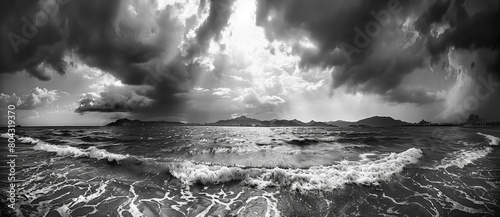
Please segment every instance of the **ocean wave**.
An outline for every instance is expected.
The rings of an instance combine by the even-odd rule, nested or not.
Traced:
[[[17,140],[22,143],[35,144],[39,142],[41,140],[30,137],[18,137]]]
[[[374,137],[359,137],[357,138],[342,138],[337,140],[338,142],[343,143],[362,143],[360,144],[375,142],[380,142],[380,140]]]
[[[17,141],[21,143],[35,144],[40,141],[31,137],[22,137],[15,135],[14,136],[14,137]],[[0,137],[5,138],[11,138],[11,134],[6,133],[2,133],[0,136]]]
[[[254,147],[248,146],[228,146],[212,147],[208,147],[204,146],[206,147],[196,147],[188,151],[188,153],[192,155],[207,154],[227,154],[240,153],[255,152],[261,150]]]
[[[448,168],[454,166],[461,168],[465,167],[465,166],[473,163],[477,160],[484,157],[493,151],[493,147],[486,146],[476,147],[481,145],[476,143],[471,143],[460,141],[460,143],[469,146],[477,146],[474,148],[465,150],[462,150],[451,153],[450,157],[444,158],[436,168]],[[479,132],[476,134],[483,136],[489,140],[489,146],[495,146],[499,144],[500,138],[491,135],[485,134]]]
[[[490,141],[489,144],[490,145],[498,145],[500,141],[500,138],[496,137],[491,135],[485,134],[479,132],[476,134],[481,135],[485,137]]]
[[[206,184],[216,184],[233,181],[239,181],[243,184],[259,188],[274,187],[286,188],[303,192],[311,190],[330,190],[341,188],[346,184],[377,185],[381,182],[390,180],[392,176],[401,172],[408,165],[417,163],[423,152],[417,148],[412,148],[400,153],[392,153],[380,159],[361,161],[352,161],[344,160],[335,165],[323,166],[315,166],[307,168],[252,167],[246,167],[242,165],[220,165],[197,163],[183,160],[161,159],[139,159],[132,156],[112,153],[92,146],[85,149],[66,145],[56,145],[26,137],[21,137],[26,143],[35,142],[32,149],[56,153],[60,156],[79,158],[84,157],[115,162],[122,167],[138,172],[158,174],[158,178],[166,174],[175,178],[188,185],[197,183]]]
[[[247,184],[261,188],[270,187],[285,187],[294,190],[304,191],[313,190],[331,190],[340,188],[347,184],[377,185],[379,182],[388,180],[394,175],[402,171],[407,165],[416,163],[422,155],[422,150],[416,148],[412,148],[400,153],[392,153],[388,156],[378,160],[368,162],[348,161],[341,161],[338,165],[324,166],[316,166],[304,169],[293,169],[273,168],[269,169],[261,168],[247,168],[220,166],[196,164],[189,162],[182,162],[169,165],[169,173],[186,184],[200,183],[205,184],[216,184],[235,180],[239,180]]]
[[[312,139],[292,139],[294,140],[289,140],[285,142],[292,145],[302,146],[306,146],[315,144],[319,143],[319,141]]]
[[[442,160],[439,166],[435,167],[438,168],[446,168],[450,167],[455,166],[459,168],[462,168],[467,165],[471,164],[478,159],[485,157],[488,154],[494,150],[490,147],[483,147],[479,148],[476,148],[468,150],[462,150],[457,152],[453,152],[451,156],[454,156],[452,157],[448,157]]]
[[[351,131],[347,132],[340,132],[339,135],[346,138],[353,137],[365,137],[374,136],[378,136],[382,135],[381,133],[373,132],[362,132],[364,131],[356,132]]]
[[[21,143],[30,144],[34,144],[33,149],[38,150],[56,153],[56,154],[60,156],[81,157],[86,157],[95,159],[100,160],[104,159],[110,162],[114,161],[118,162],[128,157],[128,155],[124,155],[111,153],[103,149],[100,149],[94,146],[91,146],[85,149],[75,147],[66,145],[56,145],[41,141],[37,139],[30,137],[19,137],[15,138]],[[3,133],[1,136],[4,137]]]
[[[115,161],[118,162],[128,157],[129,156],[125,155],[111,153],[103,149],[98,149],[97,147],[93,146],[83,149],[78,148],[66,145],[55,145],[48,143],[42,142],[38,142],[32,149],[39,150],[57,153],[57,155],[62,156],[68,156],[77,158],[82,157],[86,157],[101,160],[105,159],[111,162]]]

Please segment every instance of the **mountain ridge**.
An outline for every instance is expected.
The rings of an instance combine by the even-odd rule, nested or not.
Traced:
[[[179,122],[157,121],[148,121],[132,120],[125,118],[117,120],[106,125],[107,126],[158,126],[181,125],[198,125],[221,126],[256,126],[269,127],[292,126],[306,126],[329,127],[386,127],[410,125],[410,123],[395,119],[389,116],[374,116],[353,122],[340,120],[335,121],[321,122],[312,120],[308,122],[303,122],[297,119],[289,120],[283,119],[261,120],[254,118],[250,118],[244,115],[235,118],[217,121],[213,123],[199,124],[186,124]]]

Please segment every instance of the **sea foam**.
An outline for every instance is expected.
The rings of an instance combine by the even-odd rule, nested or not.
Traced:
[[[479,132],[476,134],[481,135],[485,137],[490,141],[489,144],[490,145],[498,145],[500,141],[500,138],[496,137],[491,135],[485,134]]]
[[[18,142],[23,143],[35,144],[40,141],[37,139],[35,139],[31,137],[22,137],[16,136],[14,137]],[[11,138],[11,135],[13,134],[6,133],[2,133],[0,136],[0,137],[5,138]]]
[[[128,156],[124,155],[111,153],[103,149],[99,149],[94,146],[89,147],[86,149],[82,149],[71,146],[65,145],[55,145],[43,142],[38,142],[33,148],[36,150],[40,150],[49,152],[53,152],[60,156],[69,156],[78,158],[81,157],[86,157],[95,159],[100,160],[104,159],[110,162],[114,161],[118,162],[128,157]]]
[[[389,180],[393,175],[401,172],[405,166],[418,162],[418,160],[422,155],[422,150],[415,148],[411,148],[401,153],[393,153],[388,156],[378,160],[368,162],[348,161],[345,160],[336,165],[326,166],[316,166],[305,169],[259,168],[244,168],[195,164],[191,162],[184,162],[170,165],[169,170],[172,175],[186,184],[191,184],[199,182],[203,184],[214,184],[236,180],[240,180],[247,184],[261,188],[270,187],[285,187],[294,190],[304,191],[311,190],[330,190],[342,187],[347,184],[377,185],[379,182]]]
[[[446,158],[442,160],[440,165],[436,168],[447,168],[453,166],[455,166],[459,168],[463,168],[465,166],[473,163],[477,160],[484,157],[493,151],[493,148],[488,146],[481,146],[483,147],[478,147],[466,150],[462,150],[455,152],[453,152],[451,156]],[[483,136],[489,140],[489,146],[495,146],[499,144],[500,138],[491,135],[485,134],[479,132],[476,134]],[[464,142],[462,143],[468,145],[466,146],[470,146],[473,144]],[[478,143],[473,145],[479,145]]]
[[[56,154],[60,156],[81,157],[86,157],[95,159],[100,160],[105,159],[111,162],[114,161],[118,162],[129,156],[125,155],[111,153],[103,149],[98,149],[97,147],[93,146],[83,149],[67,145],[56,145],[41,141],[37,139],[30,137],[17,137],[17,140],[22,143],[34,144],[33,149],[38,150],[56,153]],[[4,136],[2,133],[2,137]]]
[[[1,135],[0,133],[0,137],[5,138],[10,138],[10,135],[12,134],[6,133],[2,133]]]
[[[476,148],[469,150],[463,150],[456,152],[455,152],[451,155],[454,157],[450,157],[443,159],[441,163],[437,168],[447,168],[453,166],[455,166],[459,168],[462,168],[467,165],[471,164],[478,159],[485,157],[488,154],[494,150],[490,147],[483,147],[481,148]]]
[[[417,163],[422,156],[422,151],[417,148],[412,148],[400,153],[392,153],[385,157],[377,160],[369,161],[353,161],[343,160],[334,165],[326,166],[315,166],[307,168],[280,168],[244,167],[200,164],[187,161],[178,161],[164,162],[159,165],[158,162],[142,162],[139,166],[143,166],[145,171],[156,171],[154,167],[167,169],[170,174],[184,183],[188,185],[196,183],[209,184],[215,184],[232,181],[240,181],[244,184],[260,188],[273,187],[281,187],[299,191],[318,190],[330,190],[341,188],[347,184],[376,185],[383,181],[387,181],[394,175],[399,173],[407,166],[411,164]],[[85,149],[66,145],[54,145],[49,143],[26,137],[21,137],[17,139],[26,143],[34,143],[33,149],[38,150],[57,153],[57,155],[77,158],[86,157],[100,160],[105,159],[111,162],[113,161],[120,162],[127,158],[134,158],[132,156],[111,153],[103,149],[99,149],[93,146]]]

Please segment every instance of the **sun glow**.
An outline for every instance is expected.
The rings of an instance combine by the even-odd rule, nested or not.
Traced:
[[[250,54],[261,48],[265,47],[268,42],[264,34],[264,30],[255,24],[256,17],[255,13],[256,9],[256,2],[243,0],[235,2],[234,9],[233,13],[229,21],[229,25],[224,33],[224,42],[228,47],[228,48],[238,52],[242,52],[246,54]]]
[[[291,41],[269,40],[266,36],[265,29],[256,25],[256,13],[257,7],[256,2],[245,0],[239,0],[234,2],[231,8],[231,14],[226,27],[222,30],[220,38],[215,38],[211,40],[205,55],[194,58],[207,73],[201,73],[196,85],[210,89],[212,96],[217,96],[219,100],[224,99],[231,105],[243,110],[258,111],[256,107],[266,105],[266,112],[272,111],[278,115],[284,115],[286,104],[302,104],[310,100],[311,93],[323,90],[325,86],[330,84],[330,69],[302,69],[298,67],[301,55],[293,51],[293,46],[298,44],[305,49],[312,50],[317,50],[315,42],[309,38],[307,34],[300,34]],[[216,76],[220,86],[205,85]],[[221,92],[219,86],[228,88],[225,92]],[[326,97],[325,93],[321,98]]]

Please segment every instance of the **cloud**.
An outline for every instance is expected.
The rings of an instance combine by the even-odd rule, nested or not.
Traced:
[[[499,17],[499,1],[436,1],[424,2],[388,0],[381,1],[293,0],[259,0],[255,2],[223,0],[201,1],[157,1],[119,0],[101,1],[97,0],[73,1],[59,5],[56,0],[22,1],[8,2],[0,11],[0,34],[7,36],[0,39],[3,48],[0,52],[0,73],[14,73],[25,72],[42,81],[50,80],[53,75],[64,75],[68,67],[83,66],[79,71],[85,79],[96,81],[78,100],[77,113],[100,112],[126,112],[136,116],[176,116],[186,109],[193,109],[197,118],[216,110],[218,117],[234,113],[280,115],[292,103],[321,99],[330,92],[341,90],[353,96],[371,96],[389,103],[401,103],[419,106],[436,105],[444,102],[447,112],[452,104],[466,98],[474,88],[458,83],[478,75],[500,80],[498,46],[500,33],[495,22]],[[408,81],[408,77],[420,78],[430,71],[454,80],[456,85],[448,89],[433,85]],[[456,50],[471,58],[448,57]],[[493,94],[483,105],[498,99],[498,95]]]
[[[430,92],[423,88],[408,89],[408,88],[401,87],[399,88],[390,90],[387,94],[384,95],[384,99],[390,102],[401,103],[412,103],[423,106],[424,105],[428,105],[437,102],[441,102],[445,100],[443,92],[436,92],[438,93]]]
[[[152,100],[144,96],[140,95],[133,91],[122,91],[124,92],[112,91],[114,92],[109,91],[109,92],[94,93],[90,93],[82,94],[80,100],[77,102],[79,105],[75,112],[79,113],[92,112],[129,112],[138,109],[149,107],[153,104]]]
[[[244,106],[244,109],[240,109],[240,111],[246,114],[259,115],[266,115],[280,113],[283,111],[283,107],[286,105],[286,101],[279,96],[273,95],[260,94],[252,88],[247,88],[242,91],[241,95],[233,99],[236,101],[242,102]]]
[[[367,23],[373,21],[377,21],[371,12],[387,11],[390,6],[390,1],[372,1],[368,2],[360,1],[348,1],[350,2],[338,1],[321,0],[305,1],[295,0],[287,1],[270,1],[262,0],[258,1],[257,20],[257,24],[265,28],[267,37],[271,40],[278,39],[295,42],[297,52],[307,47],[299,44],[305,37],[307,41],[314,41],[319,51],[312,53],[304,52],[301,60],[303,65],[309,65],[332,66],[346,64],[346,59],[341,55],[330,55],[334,50],[340,47],[341,43],[348,43],[354,46],[354,40],[357,33],[353,28],[357,27],[364,30]],[[390,23],[384,29],[392,30],[397,26],[399,14],[389,14]],[[364,48],[361,55],[353,56],[353,62],[361,61],[364,55],[362,54],[368,54],[372,51],[369,42],[368,47]],[[403,9],[405,3],[402,1],[397,7]]]
[[[438,1],[432,5],[429,9],[420,16],[416,23],[417,30],[422,34],[427,36],[427,46],[429,53],[433,56],[434,62],[439,59],[441,54],[447,52],[450,48],[475,50],[485,48],[496,50],[499,48],[500,42],[497,38],[500,38],[500,31],[497,27],[495,20],[500,19],[500,3],[492,1],[485,1],[481,3],[472,3],[469,1],[462,0],[451,3],[451,1]],[[437,37],[433,37],[429,34],[432,27],[441,24],[448,24],[449,26],[442,34]],[[468,12],[468,4],[482,4],[483,9],[475,13]],[[497,58],[490,68],[498,73],[500,72],[499,59]]]
[[[453,77],[456,81],[449,91],[446,97],[444,111],[440,114],[442,119],[457,121],[465,120],[471,113],[479,114],[484,118],[497,118],[498,113],[496,110],[500,105],[500,91],[498,91],[500,84],[500,77],[495,76],[495,72],[490,70],[491,65],[498,56],[498,52],[483,48],[472,51],[461,49],[458,50],[452,49],[448,52],[447,59],[449,69],[452,73]],[[475,63],[473,69],[470,65],[471,61]]]
[[[226,88],[216,88],[214,89],[212,94],[215,95],[225,98],[223,97],[229,97],[231,90],[232,89]]]
[[[453,49],[465,49],[471,52],[484,48],[498,52],[500,32],[495,21],[500,19],[500,3],[493,1],[484,1],[480,3],[473,1],[437,1],[431,2],[387,1],[372,1],[368,2],[356,1],[336,1],[324,0],[302,1],[298,0],[284,1],[259,0],[256,23],[264,28],[268,39],[285,41],[294,44],[294,53],[300,56],[300,66],[305,69],[313,67],[332,68],[332,89],[343,87],[349,93],[380,94],[387,102],[410,103],[422,106],[443,101],[443,95],[450,92],[427,91],[418,85],[406,86],[402,84],[406,77],[414,72],[423,70],[440,71],[441,65],[449,65],[447,58],[443,58]],[[481,55],[471,62],[463,63],[468,66],[476,60],[484,63],[486,67],[484,75],[491,72],[499,76],[499,55]],[[488,56],[488,61],[478,60]]]
[[[471,113],[478,113],[489,118],[497,118],[492,108],[498,108],[500,104],[498,91],[493,91],[497,88],[500,77],[500,56],[498,52],[500,32],[495,21],[500,19],[500,5],[498,1],[462,1],[436,1],[422,14],[416,22],[416,28],[426,40],[426,49],[431,57],[431,63],[437,66],[445,65],[450,72],[454,73],[457,82],[449,91],[442,117],[458,121],[464,120]],[[443,28],[442,33],[437,35],[432,33],[437,28]]]
[[[95,78],[96,82],[90,85],[89,88],[93,91],[81,94],[77,102],[78,106],[74,111],[77,113],[83,114],[89,112],[141,112],[145,109],[150,109],[155,105],[153,99],[147,96],[155,91],[152,87],[145,85],[140,86],[126,85],[122,84],[118,79],[109,74],[102,74]]]
[[[404,77],[415,69],[424,66],[425,60],[421,47],[422,41],[408,41],[413,33],[411,30],[401,31],[412,5],[405,1],[372,1],[368,2],[356,1],[333,1],[325,0],[303,1],[298,0],[286,1],[263,1],[259,1],[257,24],[265,28],[267,37],[271,40],[277,39],[291,41],[296,44],[294,50],[301,58],[300,62],[302,67],[307,68],[311,67],[336,68],[332,72],[332,88],[338,88],[344,85],[349,92],[373,93],[382,95],[396,93],[393,89],[398,89],[400,84]],[[304,40],[313,42],[312,50],[311,45],[303,44]],[[389,98],[396,99],[397,95]]]
[[[231,13],[232,1],[210,1],[209,5],[199,1],[199,10],[190,10],[198,1],[181,1],[164,5],[159,2],[129,0],[121,1],[113,0],[104,2],[99,0],[73,1],[63,4],[53,0],[42,1],[21,1],[11,2],[0,11],[2,15],[9,19],[1,19],[0,35],[15,35],[16,43],[12,44],[12,38],[2,37],[0,43],[5,49],[0,50],[0,73],[14,73],[24,71],[42,81],[50,80],[53,72],[63,75],[69,66],[75,64],[65,59],[65,55],[73,55],[79,62],[78,64],[110,74],[123,84],[135,86],[146,85],[153,87],[145,93],[148,103],[138,103],[134,106],[117,106],[117,111],[143,112],[139,107],[144,105],[168,112],[182,106],[187,100],[182,98],[182,93],[187,93],[193,88],[190,79],[194,76],[188,66],[191,58],[203,52],[213,40],[220,38],[220,33],[226,25]],[[102,105],[115,102],[117,98],[135,101],[138,96],[109,89],[106,93],[99,92],[103,101]],[[77,111],[113,111],[113,107],[109,106],[99,109],[89,106],[90,101]],[[196,33],[194,39],[190,41],[186,35],[192,32]],[[203,14],[206,8],[210,8],[207,17]],[[99,105],[100,99],[92,99]],[[87,78],[100,76],[91,74]],[[46,20],[38,19],[45,16]],[[46,21],[41,26],[40,21]],[[33,34],[26,35],[27,31]]]
[[[216,42],[220,39],[221,35],[221,31],[226,27],[231,14],[231,8],[234,1],[232,0],[211,0],[210,3],[210,11],[209,15],[199,28],[196,31],[196,36],[194,41],[190,45],[187,52],[188,52],[187,57],[190,58],[194,56],[207,50],[210,42],[213,38]],[[200,2],[200,7],[204,5],[204,1]]]
[[[17,71],[25,71],[37,78],[41,80],[47,80],[51,78],[43,70],[39,69],[40,65],[44,64],[46,68],[51,69],[60,74],[64,74],[64,70],[66,63],[62,60],[65,50],[65,46],[62,40],[62,30],[56,26],[62,24],[55,21],[52,16],[35,16],[43,10],[38,5],[38,1],[10,1],[0,9],[0,13],[4,18],[0,19],[0,33],[3,37],[0,38],[0,43],[4,49],[0,53],[0,73],[13,73]],[[43,25],[39,22],[47,18],[43,28],[37,27]],[[48,4],[56,5],[55,1],[44,1]],[[33,18],[39,18],[37,23]]]
[[[68,95],[68,93],[62,91],[54,90],[50,90],[43,88],[36,87],[31,90],[26,95],[18,96],[14,93],[11,95],[0,93],[0,104],[4,107],[7,105],[15,105],[16,109],[23,110],[30,110],[34,109],[38,107],[47,106],[58,100],[62,96]]]

